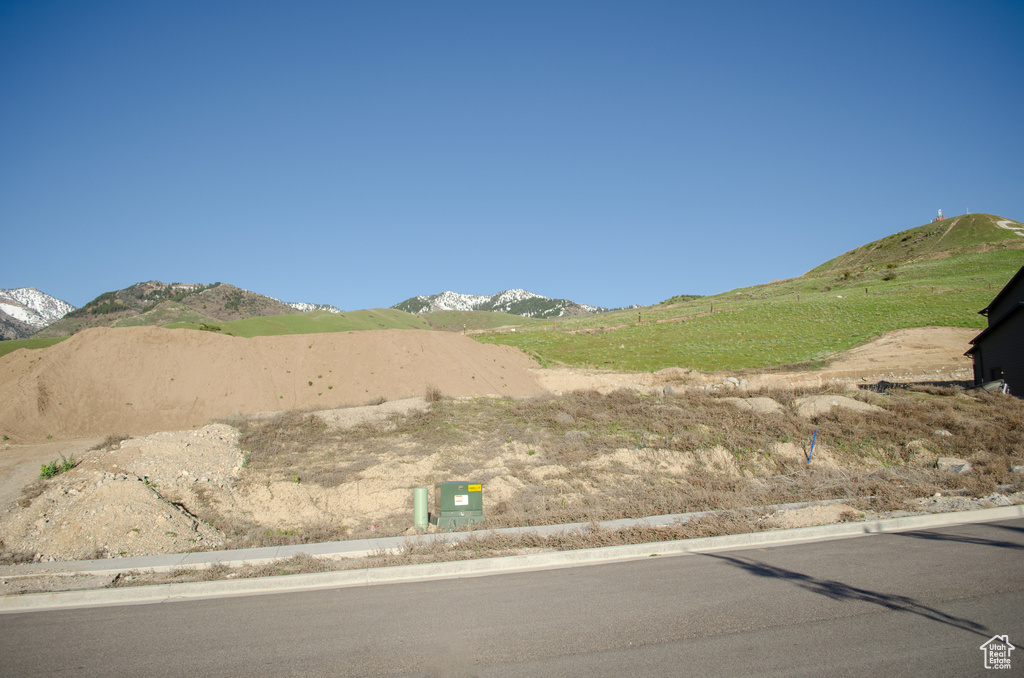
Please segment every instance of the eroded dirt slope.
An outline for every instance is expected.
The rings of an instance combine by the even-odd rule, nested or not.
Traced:
[[[448,397],[491,395],[525,396],[542,392],[531,367],[535,364],[518,349],[482,344],[455,333],[408,330],[389,330],[247,338],[238,338],[200,331],[140,327],[90,329],[46,350],[19,350],[0,359],[0,432],[14,442],[105,436],[112,433],[138,434],[203,426],[212,419],[241,414],[298,409],[328,409],[421,396],[432,386]]]

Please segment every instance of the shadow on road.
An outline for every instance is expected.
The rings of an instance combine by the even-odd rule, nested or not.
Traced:
[[[986,538],[952,534],[946,534],[924,531],[893,532],[894,536],[911,537],[921,539],[936,541],[950,541],[978,545],[1021,550],[1024,550],[1024,544],[1007,541],[987,539]],[[1010,527],[1006,529],[1018,530],[1019,528]]]
[[[1013,526],[993,523],[989,523],[988,526],[1011,531],[1020,532],[1024,533],[1024,527]]]
[[[965,619],[952,616],[922,604],[909,597],[883,593],[856,587],[833,580],[822,579],[791,570],[751,560],[719,554],[704,554],[705,556],[725,561],[756,576],[787,580],[806,590],[840,601],[858,601],[871,603],[890,610],[907,612],[988,638],[991,633],[984,625]]]

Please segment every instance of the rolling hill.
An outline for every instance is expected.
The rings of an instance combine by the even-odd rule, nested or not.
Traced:
[[[865,272],[894,264],[903,265],[911,262],[971,253],[977,253],[1009,248],[1018,249],[1024,246],[1024,228],[1019,223],[989,214],[967,214],[936,221],[897,233],[857,248],[824,263],[808,272],[807,277],[837,271]]]
[[[416,296],[403,304],[418,312],[394,308],[332,313],[324,311],[300,313],[292,306],[227,285],[195,286],[191,290],[152,282],[104,295],[24,342],[0,342],[0,355],[15,349],[49,345],[53,340],[92,323],[119,326],[147,324],[205,329],[244,337],[400,328],[470,331],[479,341],[516,346],[534,355],[542,363],[643,371],[674,367],[742,370],[824,365],[837,352],[853,348],[892,330],[929,326],[982,327],[985,321],[978,313],[1024,263],[1024,225],[989,214],[968,214],[915,227],[866,244],[834,258],[797,277],[708,296],[678,295],[654,306],[541,319],[488,310],[444,310],[441,302],[430,312]],[[471,308],[486,297],[455,299]],[[518,301],[538,303],[539,295],[523,294]]]
[[[173,323],[204,323],[235,320],[256,316],[267,316],[300,313],[297,309],[279,300],[222,283],[207,285],[201,284],[163,283],[156,280],[136,284],[124,289],[104,293],[33,335],[37,338],[67,336],[89,327],[117,327],[151,325],[165,325]]]
[[[522,327],[516,332],[490,332],[476,337],[483,341],[517,346],[535,355],[544,364],[556,363],[634,371],[656,370],[672,366],[706,370],[725,369],[746,370],[798,365],[809,367],[825,364],[835,353],[852,348],[892,330],[929,326],[983,327],[985,321],[978,313],[1024,263],[1024,228],[1019,223],[987,214],[969,214],[913,228],[862,246],[830,260],[799,277],[703,297],[675,297],[652,307]]]
[[[208,330],[223,334],[242,337],[268,336],[387,329],[432,329],[425,319],[394,309],[370,309],[347,312],[312,311],[308,313],[253,317],[226,322],[210,323],[198,323],[186,322],[169,324],[165,327],[173,329],[183,328]]]

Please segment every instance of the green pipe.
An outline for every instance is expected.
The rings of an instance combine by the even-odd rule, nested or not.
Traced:
[[[426,531],[428,523],[428,490],[424,487],[416,487],[414,490],[414,527],[420,531]]]

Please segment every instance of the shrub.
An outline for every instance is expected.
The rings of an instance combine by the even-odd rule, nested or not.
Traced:
[[[51,478],[62,472],[69,471],[78,464],[74,459],[73,455],[70,457],[65,457],[61,453],[61,460],[54,460],[47,464],[42,464],[41,468],[40,477],[46,479]]]

